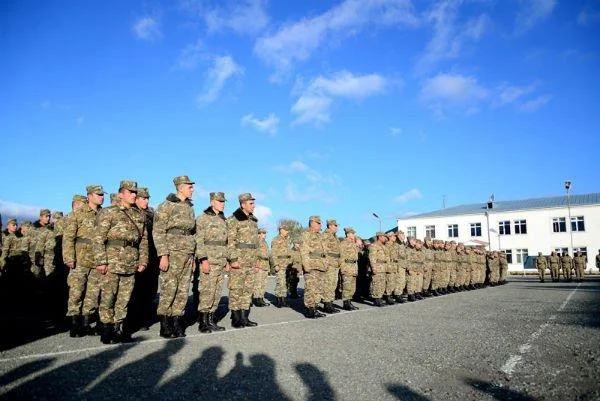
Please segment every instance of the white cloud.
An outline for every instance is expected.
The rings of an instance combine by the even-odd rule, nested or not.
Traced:
[[[242,126],[250,126],[256,130],[260,132],[264,132],[272,135],[276,134],[279,122],[279,118],[277,118],[272,112],[266,118],[262,120],[256,117],[252,114],[248,114],[243,117],[241,122]]]
[[[294,160],[287,164],[275,167],[275,170],[293,176],[293,181],[288,183],[284,190],[284,195],[285,199],[291,202],[306,202],[314,200],[319,200],[327,203],[331,203],[335,201],[336,197],[332,190],[340,185],[340,181],[337,175],[333,174],[325,173],[311,167],[302,161]]]
[[[255,207],[254,214],[255,216],[258,220],[258,224],[262,227],[271,227],[272,223],[270,222],[270,218],[271,218],[273,214],[271,209],[268,207],[260,204],[256,204]]]
[[[524,103],[520,106],[520,110],[526,112],[534,112],[538,110],[542,107],[544,106],[551,101],[552,97],[553,96],[547,95],[541,95],[534,99],[526,102]]]
[[[388,84],[388,80],[377,74],[372,74],[360,76],[356,76],[347,71],[341,71],[328,78],[321,76],[314,79],[302,93],[291,109],[292,113],[298,116],[291,125],[299,125],[309,123],[313,123],[319,126],[329,122],[330,120],[330,108],[335,97],[359,100],[383,92]]]
[[[243,74],[243,68],[236,64],[232,57],[228,56],[215,56],[212,58],[213,64],[206,77],[204,91],[198,96],[197,100],[199,107],[215,101],[225,84],[227,80],[236,75]]]
[[[515,21],[515,29],[514,31],[515,35],[521,35],[532,29],[534,25],[550,16],[557,4],[557,0],[520,0],[521,6],[517,14]]]
[[[437,113],[443,114],[444,110],[450,108],[458,108],[471,111],[475,110],[478,103],[488,96],[488,90],[481,86],[474,77],[457,74],[438,74],[438,75],[426,81],[421,89],[420,96],[421,101]]]
[[[205,53],[205,47],[203,41],[199,39],[194,43],[187,45],[181,52],[176,61],[175,68],[183,70],[192,70],[196,68],[199,62],[207,57]]]
[[[335,202],[337,199],[335,195],[329,193],[322,187],[315,185],[302,186],[300,190],[295,183],[288,183],[284,191],[284,197],[286,201],[297,203],[303,203],[313,201],[319,201],[330,204]]]
[[[27,205],[3,200],[0,199],[0,213],[2,216],[2,221],[4,225],[5,225],[9,218],[16,218],[21,221],[24,220],[29,220],[33,221],[38,219],[39,215],[39,212],[42,208],[38,206]]]
[[[228,1],[225,5],[203,10],[202,16],[210,33],[220,32],[228,29],[240,34],[258,34],[269,22],[269,18],[264,9],[266,0],[247,0],[245,1]],[[219,2],[220,5],[224,3]]]
[[[400,128],[394,127],[390,127],[390,134],[393,136],[397,136],[402,134],[402,129]]]
[[[509,104],[517,103],[525,96],[533,92],[536,88],[537,84],[533,84],[526,86],[520,86],[512,85],[507,83],[503,83],[496,88],[498,92],[497,97],[492,103],[492,107],[500,107]]]
[[[161,32],[158,20],[152,17],[147,16],[139,19],[135,22],[132,29],[137,38],[143,40],[149,41],[153,41],[162,38],[162,32]]]
[[[415,14],[410,0],[345,0],[324,13],[312,18],[306,18],[294,23],[285,25],[273,34],[260,37],[255,44],[254,51],[264,62],[274,67],[276,71],[272,79],[278,80],[287,75],[293,67],[294,63],[307,60],[316,49],[332,40],[339,41],[350,35],[358,34],[369,26],[417,26],[419,22]]]
[[[422,195],[418,189],[412,189],[394,198],[394,201],[400,203],[406,203],[413,200],[421,199]]]

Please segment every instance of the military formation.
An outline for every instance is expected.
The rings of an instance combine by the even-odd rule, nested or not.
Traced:
[[[569,282],[573,280],[573,274],[578,282],[583,281],[585,274],[585,269],[587,265],[587,257],[577,250],[573,258],[564,251],[561,255],[552,250],[550,255],[546,256],[539,252],[535,261],[539,276],[540,282],[545,283],[546,270],[549,270],[550,276],[552,282],[559,282],[561,274],[564,281]],[[596,268],[600,268],[600,250],[596,258]]]
[[[307,319],[359,308],[352,302],[370,303],[379,307],[506,283],[508,263],[503,252],[466,247],[461,243],[431,239],[406,238],[403,232],[378,232],[370,241],[359,238],[352,227],[344,227],[344,238],[338,238],[339,227],[335,219],[326,220],[324,228],[320,216],[311,216],[298,241],[292,242],[290,232],[292,228],[283,223],[278,226],[278,232],[269,245],[254,213],[255,199],[249,192],[238,195],[239,207],[227,218],[224,213],[227,200],[224,192],[210,192],[208,205],[197,218],[192,201],[195,183],[186,175],[173,178],[174,190],[155,210],[149,207],[150,191],[129,180],[121,181],[117,193],[111,195],[110,205],[103,208],[105,192],[101,185],[87,185],[85,196],[75,195],[72,201],[72,211],[66,216],[43,209],[36,223],[9,221],[3,235],[0,259],[2,294],[22,305],[20,297],[32,290],[48,301],[45,317],[57,319],[68,316],[71,338],[99,334],[102,344],[129,342],[134,331],[148,329],[157,319],[160,324],[160,337],[184,337],[190,318],[185,316],[189,292],[193,293],[199,332],[206,333],[226,330],[218,324],[216,313],[221,297],[224,278],[228,278],[228,307],[233,328],[253,327],[259,324],[250,319],[251,308],[270,306],[265,299],[267,278],[271,269],[276,277],[274,305],[279,308],[288,307],[288,299],[299,298],[298,287],[299,277],[304,276],[303,300]],[[538,267],[542,273],[549,267],[553,280],[561,270],[565,278],[571,280],[571,270],[581,279],[586,260],[579,255],[573,258],[553,254],[549,258],[538,257]],[[341,298],[341,308],[334,303]],[[595,264],[600,267],[600,254]]]

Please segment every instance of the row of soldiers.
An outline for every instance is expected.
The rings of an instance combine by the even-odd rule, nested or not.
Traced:
[[[553,250],[549,256],[542,255],[541,251],[536,258],[536,267],[538,271],[540,282],[545,282],[545,278],[546,270],[549,269],[552,282],[559,282],[559,277],[562,272],[563,279],[568,282],[572,281],[574,271],[577,281],[582,281],[585,275],[585,269],[587,265],[587,258],[581,252],[577,251],[573,259],[568,253],[564,252],[560,255]],[[596,257],[596,267],[600,269],[600,249],[599,253]]]

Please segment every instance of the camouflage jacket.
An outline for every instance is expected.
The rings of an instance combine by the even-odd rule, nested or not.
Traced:
[[[85,204],[75,211],[70,217],[66,219],[67,224],[64,229],[62,244],[63,259],[65,263],[77,261],[77,267],[95,268],[94,253],[92,247],[92,239],[95,233],[96,225],[97,211],[92,209],[89,204]]]
[[[146,226],[148,234],[148,263],[147,267],[158,268],[159,260],[154,242],[153,229],[154,213],[155,215],[154,209],[150,207],[146,209],[141,209],[139,210],[145,214],[146,222]]]
[[[340,267],[340,242],[337,237],[335,233],[330,233],[326,231],[322,233],[322,235],[327,257],[326,258],[326,262],[329,269],[336,269]]]
[[[408,247],[407,250],[408,262],[408,266],[407,271],[413,272],[415,273],[420,272],[422,273],[424,269],[424,263],[425,257],[422,250],[417,250],[416,248],[412,248]]]
[[[291,267],[292,267],[298,271],[298,272],[302,272],[303,269],[302,264],[302,258],[300,250],[291,249],[292,260],[293,262]]]
[[[575,256],[573,259],[573,263],[576,269],[577,268],[585,268],[587,264],[586,257],[584,256]]]
[[[424,258],[424,262],[423,264],[424,270],[428,270],[431,271],[434,267],[434,261],[435,259],[434,250],[429,248],[423,247],[421,251],[423,254]]]
[[[266,241],[264,240],[259,240],[258,254],[259,266],[261,270],[265,271],[269,271],[270,269],[270,258],[268,245]]]
[[[211,206],[203,211],[196,221],[196,232],[195,236],[196,246],[196,258],[202,261],[206,258],[211,265],[223,267],[227,264],[228,258],[227,235],[227,222],[223,213],[215,213]]]
[[[110,206],[98,215],[95,232],[91,242],[96,266],[108,264],[109,272],[119,274],[133,274],[139,265],[148,266],[148,237],[145,214],[136,207]]]
[[[340,256],[341,266],[341,274],[348,276],[357,276],[358,272],[358,264],[357,266],[359,249],[355,241],[349,239],[345,239],[340,242],[340,250],[341,258]]]
[[[500,259],[491,257],[487,259],[487,263],[488,269],[490,272],[498,272],[499,270],[500,265],[499,264],[499,260]]]
[[[373,274],[379,274],[386,273],[388,270],[390,261],[388,252],[385,246],[378,243],[373,243],[369,248],[369,259],[371,270]]]
[[[21,237],[14,233],[10,233],[6,230],[0,234],[2,237],[2,250],[0,256],[0,268],[3,268],[10,260],[16,256],[21,256],[23,252],[22,248]]]
[[[55,235],[49,226],[42,226],[37,220],[34,224],[36,232],[36,241],[37,239],[35,250],[35,264],[40,267],[44,267],[47,269],[54,267],[54,263]]]
[[[563,270],[566,269],[572,269],[573,267],[573,262],[571,257],[569,256],[571,255],[566,255],[561,257],[561,267]]]
[[[188,199],[182,202],[175,194],[169,194],[164,202],[159,205],[154,215],[153,228],[153,238],[158,256],[168,255],[172,252],[179,252],[185,254],[194,254],[196,243],[194,237],[196,222],[192,202]]]
[[[303,270],[309,272],[313,270],[324,271],[328,271],[328,266],[326,262],[326,250],[323,238],[321,232],[314,232],[306,231],[302,233],[301,238],[300,251]]]
[[[387,241],[384,246],[389,258],[389,263],[387,269],[387,273],[398,273],[399,255],[398,256],[399,251],[395,242]]]
[[[228,249],[231,262],[239,262],[241,266],[246,266],[253,267],[256,263],[258,259],[258,249],[259,243],[257,219],[253,214],[246,215],[240,207],[227,220]]]
[[[498,259],[499,263],[500,270],[507,270],[508,268],[508,263],[506,258],[505,257],[501,257]]]
[[[289,246],[289,238],[278,235],[271,242],[271,253],[272,263],[276,271],[284,270],[293,263],[292,252]]]
[[[399,270],[405,270],[407,269],[408,259],[408,253],[406,245],[403,243],[397,243],[398,260],[399,260],[398,264]]]
[[[551,266],[555,267],[559,267],[560,265],[560,257],[557,255],[551,255],[548,257],[548,261]]]
[[[537,256],[536,259],[536,265],[537,269],[546,269],[547,267],[547,261],[545,256]]]

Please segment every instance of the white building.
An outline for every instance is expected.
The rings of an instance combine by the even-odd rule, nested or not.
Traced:
[[[592,194],[561,196],[511,201],[502,201],[462,205],[398,219],[398,229],[404,231],[407,237],[412,236],[419,238],[429,237],[460,242],[467,244],[480,244],[492,250],[506,250],[510,271],[523,271],[525,261],[528,255],[535,256],[540,252],[548,256],[552,250],[560,252],[567,251],[571,256],[578,250],[587,255],[588,263],[586,271],[598,271],[595,267],[595,258],[600,248],[600,192]]]

